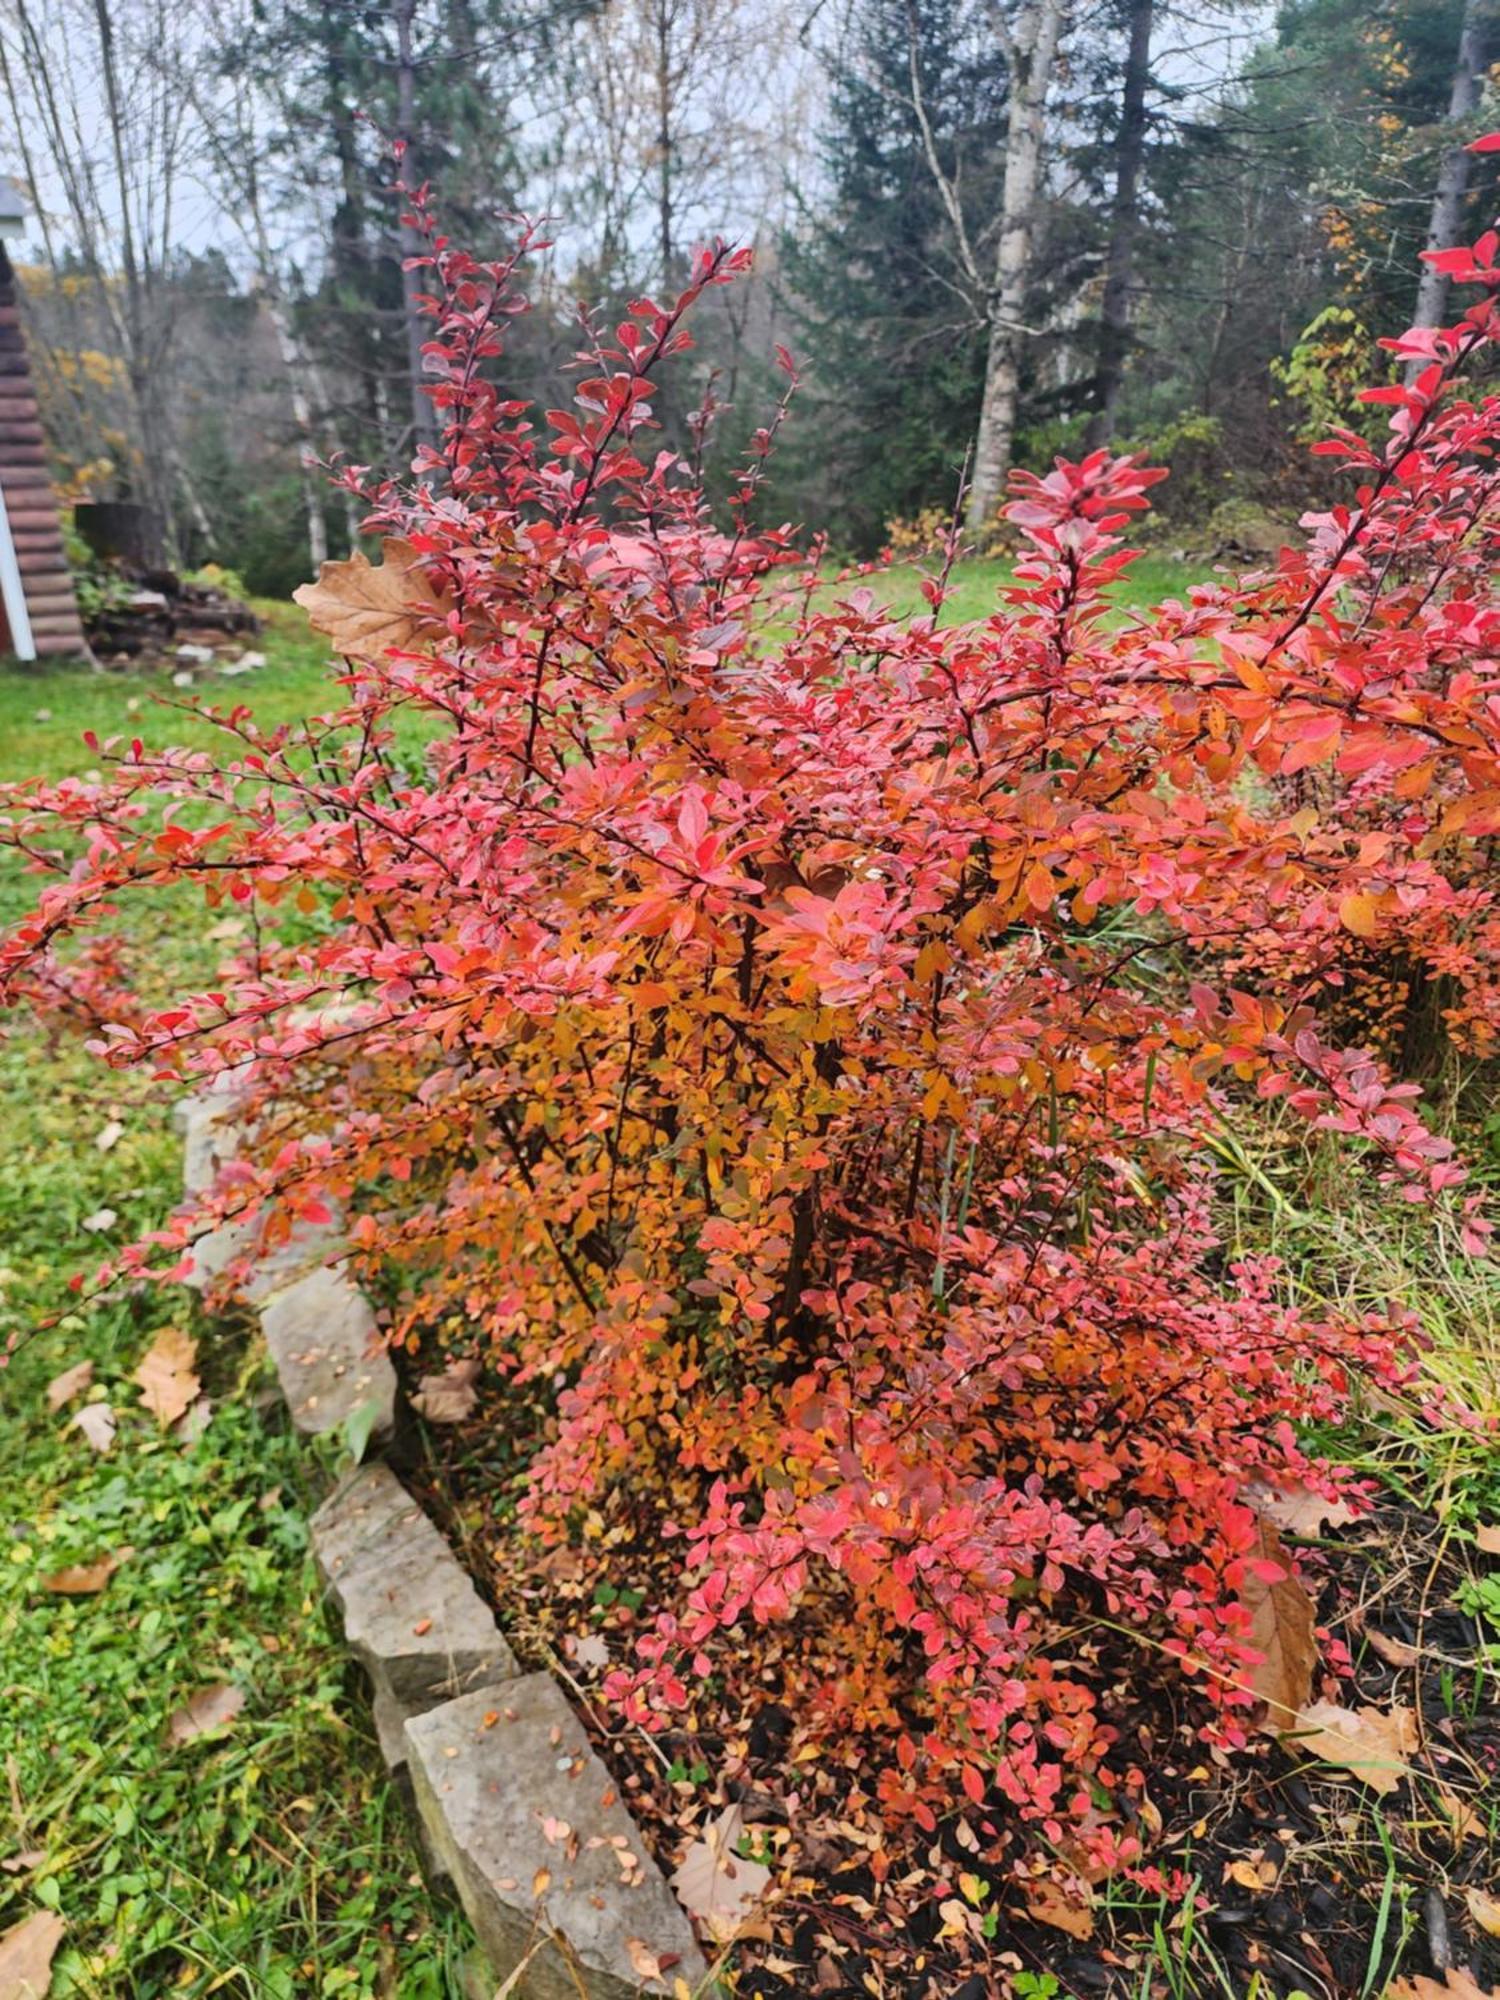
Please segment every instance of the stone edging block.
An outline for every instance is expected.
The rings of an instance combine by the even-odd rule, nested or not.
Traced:
[[[577,2000],[580,1989],[599,2000],[627,2000],[628,1995],[671,1993],[678,1978],[697,1991],[709,1976],[686,1917],[655,1865],[579,1720],[550,1674],[539,1671],[490,1690],[479,1690],[407,1721],[405,1732],[417,1805],[439,1858],[455,1884],[483,1948],[497,1969],[527,1965],[516,1991],[527,2000]]]
[[[316,1563],[342,1619],[346,1640],[367,1671],[378,1698],[385,1696],[388,1722],[427,1710],[470,1690],[514,1679],[521,1672],[493,1617],[436,1527],[386,1464],[375,1461],[350,1475],[312,1517],[311,1534]]]
[[[439,1530],[382,1460],[349,1473],[312,1517],[311,1538],[320,1574],[373,1689],[373,1717],[387,1766],[409,1778],[435,1867],[450,1875],[499,1982],[517,2000],[624,2000],[631,1995],[714,1991],[690,1925],[560,1688],[548,1673],[522,1674],[494,1619]],[[307,1435],[335,1431],[373,1402],[371,1437],[394,1429],[397,1383],[370,1305],[336,1260],[345,1244],[337,1225],[300,1230],[259,1265],[240,1290],[257,1308],[293,1424]],[[221,1086],[181,1106],[187,1193],[202,1193],[235,1154],[234,1088]],[[252,1241],[249,1226],[228,1222],[197,1240],[191,1282],[201,1289]]]

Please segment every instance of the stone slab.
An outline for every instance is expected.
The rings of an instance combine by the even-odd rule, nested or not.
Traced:
[[[369,1674],[376,1693],[376,1722],[388,1762],[399,1761],[406,1749],[397,1734],[404,1719],[470,1690],[513,1680],[520,1670],[494,1618],[440,1533],[385,1463],[373,1463],[352,1473],[314,1515],[310,1530],[316,1562],[342,1619],[347,1642]]]
[[[393,1429],[397,1383],[390,1357],[379,1345],[375,1316],[361,1291],[344,1272],[319,1266],[274,1291],[261,1308],[261,1324],[295,1428],[307,1435],[317,1435],[340,1429],[356,1410],[373,1401],[376,1407],[370,1435],[386,1435]]]
[[[237,1290],[238,1295],[258,1305],[328,1260],[343,1253],[347,1242],[337,1225],[296,1223],[285,1242],[258,1258]],[[234,1261],[254,1249],[258,1224],[228,1221],[196,1238],[191,1248],[192,1267],[182,1281],[200,1292],[208,1289]]]
[[[647,1851],[606,1770],[589,1745],[584,1728],[549,1674],[534,1672],[495,1690],[473,1692],[406,1722],[409,1770],[428,1837],[450,1874],[483,1948],[502,1979],[524,1965],[513,1990],[518,2000],[626,2000],[639,1994],[670,1994],[678,1977],[698,1992],[709,1976],[686,1917]],[[642,1977],[642,1947],[662,1965],[661,1979]]]

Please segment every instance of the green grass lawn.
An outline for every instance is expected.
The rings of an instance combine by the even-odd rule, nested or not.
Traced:
[[[110,1074],[72,1036],[13,1019],[0,1023],[0,1347],[13,1331],[22,1342],[0,1381],[0,1930],[45,1907],[67,1923],[54,1965],[54,1996],[230,1995],[245,1999],[449,2000],[470,1935],[457,1914],[433,1909],[419,1876],[414,1833],[383,1771],[361,1697],[323,1613],[304,1526],[317,1468],[287,1433],[247,1323],[205,1324],[182,1289],[145,1289],[70,1313],[69,1277],[160,1220],[180,1194],[181,1146],[168,1097],[140,1079]],[[83,729],[178,740],[184,718],[153,708],[170,676],[0,669],[0,777],[87,770]],[[166,1432],[143,1406],[133,1373],[159,1327],[172,1322],[194,1330],[213,1414],[195,1443]],[[293,611],[276,613],[252,692],[257,715],[280,719],[315,710],[324,699],[326,656]],[[198,932],[164,896],[134,941],[139,970],[166,986]],[[168,1719],[199,1690],[229,1684],[245,1695],[243,1711],[218,1733],[173,1744]],[[70,1420],[85,1398],[108,1401],[119,1422],[112,1449],[99,1455]],[[76,1597],[48,1589],[45,1579],[128,1551],[101,1590]],[[94,1363],[94,1384],[61,1411],[48,1410],[46,1383],[84,1359]],[[30,889],[13,871],[0,885],[7,916],[25,906]],[[244,700],[248,678],[221,682],[227,699]]]

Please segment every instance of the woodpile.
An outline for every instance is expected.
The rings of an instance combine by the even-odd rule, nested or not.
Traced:
[[[151,569],[127,578],[128,588],[112,594],[87,620],[88,638],[100,664],[177,664],[188,668],[242,653],[242,640],[260,631],[260,619],[246,604],[215,586],[185,579],[168,569]]]

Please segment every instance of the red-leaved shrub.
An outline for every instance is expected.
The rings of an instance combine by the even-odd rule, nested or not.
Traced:
[[[1079,1633],[1107,1622],[1196,1680],[1232,1740],[1250,1705],[1244,1577],[1267,1570],[1250,1489],[1338,1478],[1303,1458],[1293,1425],[1340,1414],[1356,1380],[1401,1369],[1402,1328],[1303,1318],[1271,1263],[1228,1261],[1214,1231],[1212,1133],[1281,1096],[1477,1248],[1485,1230],[1450,1152],[1378,1060],[1329,1033],[1348,963],[1384,951],[1445,986],[1449,1034],[1485,1053],[1499,1025],[1500,916],[1487,859],[1500,823],[1500,622],[1490,580],[1500,402],[1461,393],[1496,328],[1495,271],[1459,325],[1393,344],[1430,364],[1394,404],[1384,451],[1350,434],[1325,446],[1345,493],[1268,575],[1122,616],[1108,594],[1131,560],[1120,538],[1158,474],[1105,453],[1014,480],[1009,517],[1027,550],[992,617],[947,623],[945,575],[929,578],[921,615],[895,616],[875,585],[828,586],[785,531],[753,525],[774,423],[717,518],[681,460],[654,447],[653,386],[695,298],[745,262],[717,247],[674,306],[637,303],[611,337],[589,331],[573,406],[538,418],[495,386],[515,272],[449,248],[420,213],[435,293],[427,361],[445,440],[411,480],[366,493],[384,562],[331,564],[306,604],[346,663],[326,717],[263,733],[243,707],[217,714],[215,752],[100,744],[101,778],[13,791],[3,832],[50,879],[3,951],[11,996],[97,1000],[90,958],[58,950],[108,922],[133,886],[185,882],[257,919],[210,989],[137,1017],[111,998],[107,1058],[189,1078],[234,1067],[259,1141],[201,1210],[115,1265],[136,1271],[221,1213],[259,1213],[268,1235],[339,1204],[400,1343],[433,1330],[548,1407],[522,1509],[537,1536],[565,1537],[587,1513],[679,1540],[686,1576],[611,1692],[651,1725],[680,1711],[749,1622],[815,1616],[840,1631],[841,1674],[798,1691],[805,1708],[883,1738],[885,1803],[925,1820],[953,1782],[1111,1852],[1102,1794],[1121,1784],[1107,1702]]]

